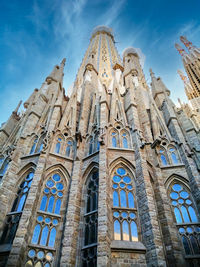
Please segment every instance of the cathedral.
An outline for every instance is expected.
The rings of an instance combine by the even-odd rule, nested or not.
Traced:
[[[59,266],[92,267],[130,267],[200,266],[200,79],[200,49],[194,46],[184,36],[181,40],[186,47],[186,52],[179,44],[175,45],[181,55],[187,76],[183,72],[179,71],[189,103],[182,103],[181,99],[177,107],[170,98],[170,91],[161,79],[150,69],[151,87],[147,84],[137,51],[132,47],[125,49],[121,57],[116,49],[114,35],[111,29],[106,26],[98,26],[92,32],[89,44],[79,69],[71,92],[66,95],[63,86],[63,77],[66,60],[55,66],[42,84],[40,89],[35,89],[28,99],[23,103],[25,111],[18,113],[20,103],[0,129],[0,266],[19,267],[55,267]]]

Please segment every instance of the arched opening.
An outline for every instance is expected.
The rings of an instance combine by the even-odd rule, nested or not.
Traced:
[[[97,240],[98,228],[97,230],[98,224],[98,194],[99,180],[99,176],[98,169],[95,168],[89,175],[86,181],[85,188],[85,193],[86,191],[85,197],[84,218],[84,225],[83,229],[84,237],[81,258],[82,262],[82,266],[97,266]]]

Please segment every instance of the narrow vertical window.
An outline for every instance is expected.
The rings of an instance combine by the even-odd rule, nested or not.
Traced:
[[[123,148],[128,148],[128,144],[127,135],[128,134],[124,133],[122,135],[122,142]]]
[[[96,170],[89,176],[86,185],[86,203],[84,219],[84,245],[82,249],[82,266],[97,266],[97,238],[98,212],[98,186],[99,180],[98,171]]]
[[[200,254],[200,244],[198,244],[197,238],[200,238],[200,225],[198,221],[193,201],[191,196],[187,189],[186,190],[185,186],[180,183],[176,183],[171,186],[169,193],[169,197],[171,201],[172,208],[177,225],[178,230],[185,252],[186,255],[196,255]]]
[[[30,171],[25,177],[18,188],[17,195],[13,203],[11,211],[7,214],[4,229],[2,235],[0,239],[0,244],[12,244],[17,230],[21,215],[23,211],[24,207],[30,188],[34,174],[34,172]]]
[[[178,164],[179,162],[177,155],[177,153],[175,149],[176,148],[171,148],[170,147],[169,152],[171,156],[171,160],[173,164]]]
[[[117,136],[116,132],[112,132],[112,147],[117,147]]]
[[[133,179],[130,174],[125,168],[121,166],[115,169],[112,177],[113,199],[113,206],[112,211],[113,209],[114,238],[115,240],[134,241],[138,241],[137,222],[137,212],[135,200],[134,195],[134,186]]]
[[[165,152],[163,149],[160,149],[159,153],[160,151],[160,158],[163,166],[164,166],[168,165]]]
[[[1,160],[0,163],[0,182],[6,172],[8,168],[9,164],[9,158],[4,158],[6,159],[2,158],[0,160]]]
[[[89,140],[89,155],[93,153],[93,138],[92,136]]]
[[[32,146],[30,151],[30,155],[34,153],[35,151],[38,140],[38,138],[35,138]]]
[[[68,141],[67,143],[66,152],[66,156],[69,157],[70,157],[71,152],[72,148],[72,141]]]
[[[62,139],[60,138],[58,138],[58,140],[56,144],[55,151],[55,153],[59,154],[60,153],[61,143]]]

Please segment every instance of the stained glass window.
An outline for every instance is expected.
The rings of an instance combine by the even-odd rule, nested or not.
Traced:
[[[66,156],[69,157],[71,156],[72,148],[72,141],[68,141],[67,143],[66,152]]]
[[[30,154],[33,154],[35,151],[38,140],[38,138],[35,138],[32,146],[30,152]]]
[[[40,263],[40,259],[45,258],[41,261],[44,263],[40,266],[44,266],[48,267],[53,266],[53,262],[55,255],[55,251],[50,249],[55,248],[57,233],[59,230],[60,224],[62,220],[60,216],[64,193],[65,188],[64,183],[64,179],[58,173],[54,173],[46,180],[45,185],[43,189],[43,195],[40,204],[35,225],[32,236],[31,240],[31,244],[29,245],[30,249],[28,254],[28,258],[25,266],[38,266]],[[31,247],[33,245],[37,245],[38,249]]]
[[[177,155],[177,152],[175,148],[169,148],[169,152],[171,156],[171,160],[173,164],[178,164],[179,162]]]
[[[0,239],[0,244],[12,244],[16,233],[21,215],[24,208],[25,203],[30,189],[34,174],[33,170],[32,172],[31,170],[25,177],[18,188],[17,195],[12,206],[11,213],[10,211],[8,215],[7,213],[4,229],[2,235]]]
[[[61,143],[62,139],[60,138],[58,138],[55,148],[55,153],[59,154],[60,153]]]
[[[134,241],[138,241],[137,220],[137,212],[135,200],[134,184],[130,174],[126,168],[120,166],[115,169],[112,179],[113,197],[113,214],[114,236],[114,240]]]
[[[128,144],[127,135],[128,134],[124,133],[122,135],[122,142],[123,148],[128,148],[129,147]]]
[[[196,213],[194,204],[191,195],[184,185],[180,183],[176,183],[171,186],[171,187],[169,196],[171,201],[172,208],[177,225],[177,226],[179,233],[185,252],[186,255],[193,255],[200,254],[200,242],[199,244],[200,236],[200,226]]]
[[[160,158],[163,166],[169,165],[168,164],[165,150],[164,149],[160,149],[159,153],[160,151]]]
[[[84,219],[84,245],[82,249],[82,266],[97,266],[97,237],[98,215],[98,186],[99,180],[98,171],[96,170],[89,176],[86,185],[86,203]]]

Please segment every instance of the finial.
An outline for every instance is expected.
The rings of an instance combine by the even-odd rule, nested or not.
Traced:
[[[17,114],[18,111],[20,106],[21,106],[22,100],[20,100],[16,108],[13,112],[13,113]]]
[[[65,65],[66,61],[66,58],[63,58],[62,62],[61,60],[61,65]]]
[[[149,70],[151,77],[155,77],[154,73],[151,68]]]
[[[185,36],[181,36],[180,39],[180,40],[189,50],[193,47],[192,42],[188,41],[186,37]]]
[[[182,55],[186,52],[185,51],[179,44],[175,43],[175,48],[177,49],[181,56],[184,56]]]
[[[179,97],[178,99],[178,103],[179,101],[180,106],[182,106],[182,103]]]

